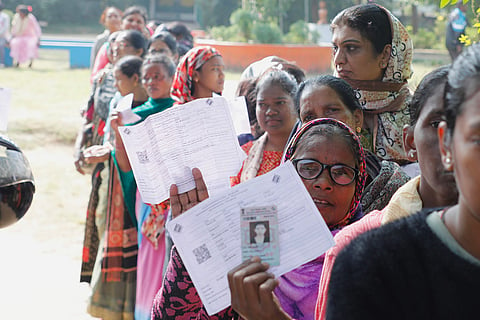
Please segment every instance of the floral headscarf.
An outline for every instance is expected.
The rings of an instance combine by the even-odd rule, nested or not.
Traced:
[[[382,81],[369,81],[345,79],[356,91],[364,113],[364,126],[368,132],[372,151],[380,158],[386,160],[402,161],[407,160],[403,147],[403,126],[410,123],[410,115],[408,111],[407,101],[411,93],[406,83],[412,76],[412,67],[413,45],[406,29],[399,20],[386,9],[378,6],[389,15],[392,32],[392,47],[390,57]]]
[[[332,230],[347,225],[358,212],[356,211],[361,210],[360,202],[366,179],[366,167],[364,150],[358,137],[347,125],[340,121],[329,118],[319,118],[311,121],[303,125],[295,134],[286,147],[282,162],[292,159],[301,138],[308,130],[318,125],[322,125],[326,124],[338,127],[350,135],[350,136],[358,146],[358,152],[355,156],[358,162],[358,174],[356,178],[355,193],[350,206],[348,212],[342,220],[335,225],[328,227]]]
[[[171,92],[171,97],[175,100],[175,104],[182,104],[194,100],[192,96],[193,82],[193,75],[194,71],[199,69],[203,64],[215,56],[221,56],[218,50],[209,46],[198,46],[200,47],[195,47],[188,51],[182,58],[177,68],[173,81]]]

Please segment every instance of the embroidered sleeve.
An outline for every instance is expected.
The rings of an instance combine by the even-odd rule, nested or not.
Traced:
[[[155,298],[152,311],[152,319],[208,319],[215,320],[230,319],[234,318],[234,312],[230,307],[210,317],[205,309],[186,269],[175,247],[173,247],[170,260],[164,278],[162,287]]]

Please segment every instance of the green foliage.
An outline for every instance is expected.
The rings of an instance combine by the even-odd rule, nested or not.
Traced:
[[[94,24],[98,25],[98,21],[101,13],[106,6],[116,6],[122,10],[131,5],[139,5],[148,8],[149,0],[86,0],[82,1],[60,0],[30,0],[25,3],[33,7],[33,13],[37,18],[39,20],[48,22],[50,24]],[[2,0],[3,3],[7,9],[14,11],[16,7],[20,2],[16,0]]]
[[[212,27],[209,32],[211,36],[215,39],[223,41],[245,42],[253,38],[252,31],[255,20],[255,15],[251,11],[242,9],[241,8],[236,10],[232,13],[230,17],[230,21],[231,25],[227,27],[221,26]]]
[[[414,48],[431,49],[433,49],[439,41],[437,39],[435,33],[426,29],[422,28],[419,28],[416,34],[411,34],[411,37],[413,42]],[[444,41],[441,42],[442,48],[444,47]]]
[[[246,41],[251,38],[253,23],[255,20],[255,16],[251,11],[243,9],[242,10],[241,8],[236,10],[231,14],[230,18],[230,22],[232,26],[237,26],[242,35],[245,40]]]
[[[445,49],[445,29],[446,23],[444,15],[439,15],[436,20],[434,27],[429,29],[423,28],[419,29],[416,34],[413,34],[412,29],[414,29],[410,25],[406,27],[411,37],[413,42],[414,48],[427,49]]]
[[[256,0],[256,6],[255,10],[259,13],[262,18],[262,21],[274,21],[279,22],[279,18],[284,15],[290,8],[294,0]]]
[[[255,22],[252,31],[254,39],[255,40],[260,43],[265,43],[278,44],[282,43],[282,36],[283,36],[282,32],[277,24],[273,22]]]
[[[463,1],[463,4],[465,4],[469,2],[469,0],[441,0],[440,3],[440,8],[443,8],[450,4],[451,5],[453,5],[460,1]]]
[[[227,26],[220,26],[212,27],[209,32],[212,37],[217,40],[224,41],[241,42],[245,42],[248,40],[247,39],[243,37],[241,31],[237,25]]]
[[[480,30],[479,28],[474,26],[475,27],[467,27],[465,31],[465,35],[474,43],[478,42],[479,40],[479,34]]]
[[[195,3],[196,10],[196,14],[199,25],[203,28],[214,27],[212,26],[229,25],[229,18],[233,11],[241,5],[241,0],[196,0]]]
[[[304,44],[309,42],[309,36],[308,25],[302,20],[300,20],[290,25],[289,31],[284,37],[284,42],[289,43],[297,43]]]
[[[235,41],[246,42],[253,41],[259,43],[298,43],[300,44],[315,43],[318,38],[318,33],[309,32],[308,25],[303,20],[299,20],[291,25],[288,33],[284,36],[282,31],[275,18],[270,17],[266,21],[264,17],[260,18],[261,15],[248,9],[238,9],[234,11],[230,17],[231,26],[227,27],[212,27],[209,32],[211,36],[215,39],[223,41]]]
[[[473,43],[479,43],[480,25],[480,8],[478,8],[476,4],[476,0],[471,0],[471,8],[475,12],[470,14],[474,14],[474,20],[473,27],[468,26],[465,31],[465,34],[462,34],[459,39],[465,46],[469,46]],[[463,1],[463,4],[467,4],[470,0],[441,0],[440,7],[444,7],[448,5],[453,5],[460,1]],[[467,10],[467,19],[470,20],[472,19],[469,17],[469,12]]]

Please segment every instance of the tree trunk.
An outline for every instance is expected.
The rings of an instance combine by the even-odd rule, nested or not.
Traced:
[[[412,15],[411,19],[412,23],[412,33],[415,34],[417,33],[419,24],[418,13],[418,8],[416,4],[412,4]]]
[[[150,19],[156,20],[156,0],[150,0],[149,9],[149,15]]]

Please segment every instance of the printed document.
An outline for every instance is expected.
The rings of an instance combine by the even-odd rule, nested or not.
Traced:
[[[12,90],[9,88],[4,88],[0,87],[0,132],[5,132],[7,131],[8,123],[8,118],[9,112],[12,93]]]
[[[226,98],[221,97],[198,99],[188,103],[170,108],[162,112],[151,115],[142,122],[132,126],[124,126],[119,129],[142,199],[146,203],[158,204],[169,198],[169,189],[172,184],[177,184],[180,193],[188,191],[195,187],[191,169],[197,166],[202,172],[210,195],[230,187],[230,177],[237,174],[246,155],[239,146]]]
[[[320,256],[334,244],[333,237],[310,196],[290,161],[288,161],[270,172],[240,184],[200,203],[167,224],[167,228],[207,311],[211,315],[217,313],[230,305],[230,294],[227,277],[227,272],[242,262],[241,231],[241,208],[276,205],[278,218],[278,233],[280,252],[280,264],[269,269],[277,277],[294,269]]]

